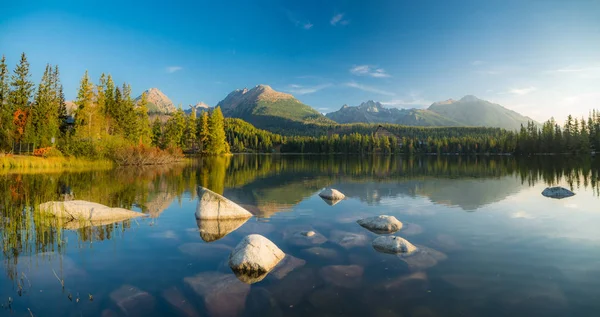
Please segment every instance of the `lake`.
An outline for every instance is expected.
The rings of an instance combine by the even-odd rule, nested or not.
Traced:
[[[599,161],[544,157],[418,157],[268,156],[238,155],[231,157],[202,159],[182,166],[67,173],[0,173],[0,223],[3,272],[0,276],[0,315],[12,316],[420,316],[597,316],[600,308],[600,238]],[[262,280],[251,285],[241,282],[226,265],[229,254],[244,236],[255,233],[266,236],[284,251],[290,261],[273,271]],[[147,218],[89,227],[77,223],[59,224],[33,211],[40,203],[64,199],[81,199],[148,213]],[[236,202],[255,215],[247,221],[210,229],[195,219],[197,185],[204,186]],[[397,234],[425,251],[416,256],[400,256],[376,252],[370,244],[378,235],[359,226],[355,220],[376,215],[393,215],[405,225]],[[551,184],[573,189],[577,196],[559,200],[543,197],[541,191]],[[331,207],[317,195],[326,186],[342,191],[348,197]],[[316,239],[302,239],[296,234],[303,230],[315,230]]]

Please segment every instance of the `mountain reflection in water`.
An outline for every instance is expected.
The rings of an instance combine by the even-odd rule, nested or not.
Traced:
[[[149,315],[178,314],[195,317],[201,310],[214,316],[232,311],[245,316],[257,316],[266,311],[293,316],[330,314],[365,315],[374,303],[390,302],[389,307],[375,310],[381,314],[411,306],[404,315],[427,314],[446,306],[457,314],[463,307],[476,315],[495,316],[493,296],[520,316],[551,302],[556,312],[568,315],[572,284],[599,275],[597,269],[567,276],[558,266],[576,271],[600,260],[590,255],[585,243],[576,244],[556,237],[599,243],[600,239],[590,225],[597,218],[588,212],[564,216],[564,211],[592,210],[599,196],[599,162],[558,157],[384,157],[234,155],[199,159],[189,164],[158,168],[39,174],[0,174],[0,229],[5,277],[0,278],[0,303],[10,296],[13,301],[9,310],[0,310],[0,315],[14,309],[22,315],[29,308],[38,315],[98,315],[105,311],[117,314],[140,314],[140,305],[150,307]],[[226,264],[229,252],[244,235],[255,233],[266,235],[291,257],[292,267],[283,268],[264,277],[250,288],[239,283]],[[35,212],[40,203],[68,199],[84,200],[148,213],[150,218],[103,224],[66,224]],[[382,213],[393,214],[405,224],[399,235],[415,242],[425,251],[410,259],[374,253],[370,244],[375,235],[355,224],[356,219]],[[200,185],[223,195],[257,216],[240,222],[195,222],[196,187]],[[545,199],[537,191],[548,185],[562,185],[575,191],[579,195],[560,202]],[[325,186],[340,190],[348,198],[331,207],[316,195]],[[574,256],[556,258],[552,267],[538,267],[552,257],[548,251],[534,251],[536,244],[571,251]],[[467,271],[477,262],[477,269],[505,272],[505,280]],[[464,306],[448,302],[459,293],[480,302]],[[229,311],[219,297],[237,294]],[[529,277],[527,287],[519,287],[519,273]],[[298,234],[309,230],[316,232],[309,240]],[[222,281],[221,289],[206,281]],[[525,296],[538,300],[524,303]],[[544,273],[556,280],[543,279]],[[343,276],[356,276],[351,282]],[[600,282],[587,285],[600,288]],[[541,215],[532,212],[541,208]],[[432,304],[426,305],[428,295]]]

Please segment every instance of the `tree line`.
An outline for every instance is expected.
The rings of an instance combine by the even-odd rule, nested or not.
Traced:
[[[232,152],[273,153],[376,153],[389,154],[402,153],[408,155],[423,153],[432,154],[504,154],[564,153],[587,154],[600,148],[600,111],[592,111],[587,119],[569,117],[562,127],[553,118],[540,126],[533,122],[521,127],[520,131],[509,131],[497,128],[473,127],[415,127],[390,124],[333,124],[291,122],[276,133],[259,129],[240,119],[224,118],[220,108],[201,112],[198,118],[195,109],[189,115],[180,109],[167,116],[157,117],[152,123],[149,118],[147,97],[144,93],[137,102],[132,98],[130,84],[116,85],[110,75],[101,74],[97,84],[93,83],[86,71],[80,83],[74,109],[69,113],[65,99],[58,66],[48,64],[37,87],[30,78],[28,62],[25,53],[10,75],[4,55],[0,61],[0,151],[9,152],[17,143],[27,143],[39,148],[51,147],[66,155],[94,158],[108,157],[118,149],[140,146],[153,147],[164,150],[211,155],[219,155]]]
[[[147,105],[147,97],[144,92],[137,103],[131,96],[131,87],[127,82],[117,86],[111,75],[102,73],[97,83],[93,83],[87,71],[81,79],[73,109],[68,109],[65,99],[58,66],[48,64],[37,87],[31,79],[30,65],[24,52],[11,75],[4,55],[0,61],[0,152],[10,152],[14,150],[15,145],[20,143],[33,144],[33,148],[49,148],[53,150],[45,153],[92,158],[108,158],[118,150],[140,147],[155,147],[173,153],[180,149],[188,147],[194,151],[198,150],[204,154],[221,154],[229,152],[229,147],[225,140],[224,119],[220,110],[203,114],[200,120],[187,116],[180,109],[165,122],[155,121],[151,126]]]

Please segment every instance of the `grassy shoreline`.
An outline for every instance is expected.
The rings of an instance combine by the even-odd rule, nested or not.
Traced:
[[[92,160],[69,157],[58,157],[46,158],[30,156],[14,155],[0,155],[0,171],[29,170],[45,170],[68,169],[110,169],[115,167],[115,163],[107,159],[99,160]]]

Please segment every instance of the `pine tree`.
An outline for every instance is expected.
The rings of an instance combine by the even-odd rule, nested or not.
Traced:
[[[59,125],[59,115],[58,102],[55,91],[55,77],[53,68],[49,65],[47,65],[41,81],[38,87],[31,110],[31,116],[32,130],[26,132],[26,135],[31,134],[27,139],[33,141],[36,145],[45,147],[51,145],[52,138],[58,137]]]
[[[182,147],[185,141],[184,136],[186,125],[184,114],[182,110],[180,108],[170,117],[165,126],[164,139],[164,147]]]
[[[11,89],[9,100],[10,100],[9,105],[10,112],[13,113],[17,109],[25,110],[29,106],[34,88],[34,83],[30,80],[29,65],[25,53],[22,53],[20,62],[15,69],[10,83]]]
[[[220,155],[229,153],[229,146],[227,142],[225,133],[224,128],[224,118],[222,113],[220,107],[216,107],[216,108],[212,113],[210,117],[209,124],[209,139],[207,153],[213,155]]]
[[[139,140],[139,144],[146,144],[152,140],[150,140],[152,133],[150,129],[148,112],[147,103],[147,96],[145,92],[141,94],[141,98],[135,110],[136,117],[134,122],[135,126],[133,130],[134,132],[133,138]]]
[[[206,154],[208,150],[208,144],[210,139],[209,122],[209,117],[208,112],[204,111],[203,111],[201,115],[201,117],[199,121],[199,126],[198,130],[199,136],[198,141],[199,139],[199,145],[201,153]]]
[[[197,132],[196,129],[197,125],[195,113],[195,109],[192,109],[193,113],[187,117],[186,124],[186,135],[187,147],[193,151],[195,151],[196,143],[196,137]]]
[[[94,85],[92,84],[87,71],[86,71],[81,81],[77,97],[76,103],[78,106],[75,117],[75,132],[78,137],[93,140],[100,137],[102,126],[102,115],[95,103],[96,96],[94,92]]]
[[[69,115],[66,107],[66,103],[65,99],[62,84],[59,88],[59,113],[60,131],[63,135],[64,136],[67,134],[69,125],[68,121],[69,117]]]
[[[152,145],[155,146],[163,148],[162,147],[162,125],[158,117],[154,120],[154,121],[152,125]]]
[[[13,115],[10,109],[9,104],[9,96],[10,90],[8,80],[8,68],[6,64],[6,59],[4,54],[0,60],[0,149],[7,149],[10,147],[12,138],[12,119]]]

